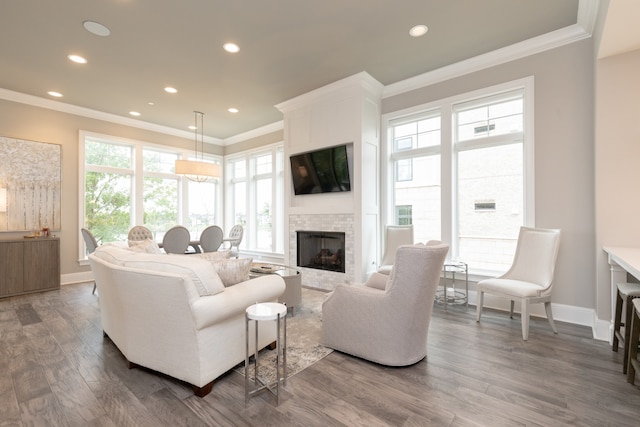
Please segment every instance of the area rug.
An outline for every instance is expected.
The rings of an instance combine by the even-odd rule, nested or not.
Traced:
[[[322,331],[322,305],[326,292],[302,288],[302,302],[300,306],[296,307],[295,316],[288,315],[287,320],[287,379],[298,373],[330,354],[333,350],[321,345]],[[276,376],[275,367],[276,350],[263,349],[259,354],[258,379],[264,383],[270,383],[274,381]],[[253,359],[250,360],[249,377],[252,381],[254,377]],[[244,362],[233,368],[244,376]]]

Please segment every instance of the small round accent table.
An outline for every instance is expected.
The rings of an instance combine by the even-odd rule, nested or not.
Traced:
[[[465,262],[459,261],[446,260],[443,266],[443,277],[444,281],[442,290],[438,290],[436,294],[436,302],[445,304],[443,305],[446,311],[449,304],[465,304],[466,308],[468,308],[468,266]],[[465,278],[465,292],[458,291],[456,288],[456,273],[463,273]],[[447,288],[447,273],[451,273],[451,287]]]
[[[279,303],[256,303],[246,309],[245,321],[246,337],[245,343],[246,347],[245,358],[245,404],[248,403],[249,397],[266,389],[276,397],[276,401],[279,406],[279,389],[281,381],[286,386],[286,326],[287,306]],[[260,321],[276,321],[276,380],[270,383],[264,383],[258,379],[258,364],[259,354],[258,343],[258,325]],[[255,342],[254,373],[254,384],[252,390],[250,390],[249,372],[249,321],[255,321]],[[280,345],[281,327],[281,320],[284,319],[282,332],[283,346]],[[280,373],[280,354],[282,351],[282,365],[283,373],[281,377]]]

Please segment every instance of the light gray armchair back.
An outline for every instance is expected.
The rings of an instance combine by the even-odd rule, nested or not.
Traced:
[[[444,261],[450,247],[446,244],[434,245],[404,245],[398,248],[391,273],[385,286],[371,285],[338,285],[323,303],[323,344],[328,347],[381,364],[391,366],[405,366],[418,362],[426,356],[427,344],[427,335],[435,297]],[[374,273],[379,280],[384,275]]]

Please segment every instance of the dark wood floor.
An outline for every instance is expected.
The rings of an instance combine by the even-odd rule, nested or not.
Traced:
[[[447,312],[436,306],[429,333],[428,358],[408,368],[387,368],[335,352],[289,380],[279,406],[269,394],[256,396],[245,407],[243,378],[237,373],[227,373],[215,383],[212,393],[203,399],[193,396],[189,386],[156,373],[138,369],[128,370],[122,356],[108,339],[103,339],[99,320],[98,297],[91,294],[92,284],[68,285],[57,291],[0,300],[0,426],[54,425],[67,426],[325,426],[329,425],[366,426],[547,426],[570,425],[607,426],[640,426],[640,387],[628,384],[621,370],[622,353],[613,353],[607,343],[592,340],[590,329],[559,323],[560,334],[554,336],[545,320],[533,319],[528,343],[521,340],[519,320],[510,320],[505,313],[487,311],[479,325],[474,321],[474,308],[453,307]]]

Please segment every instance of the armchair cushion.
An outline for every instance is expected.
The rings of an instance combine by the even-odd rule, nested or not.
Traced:
[[[367,281],[364,285],[368,287],[375,288],[381,290],[385,290],[389,280],[389,276],[390,275],[378,272],[373,272]]]

